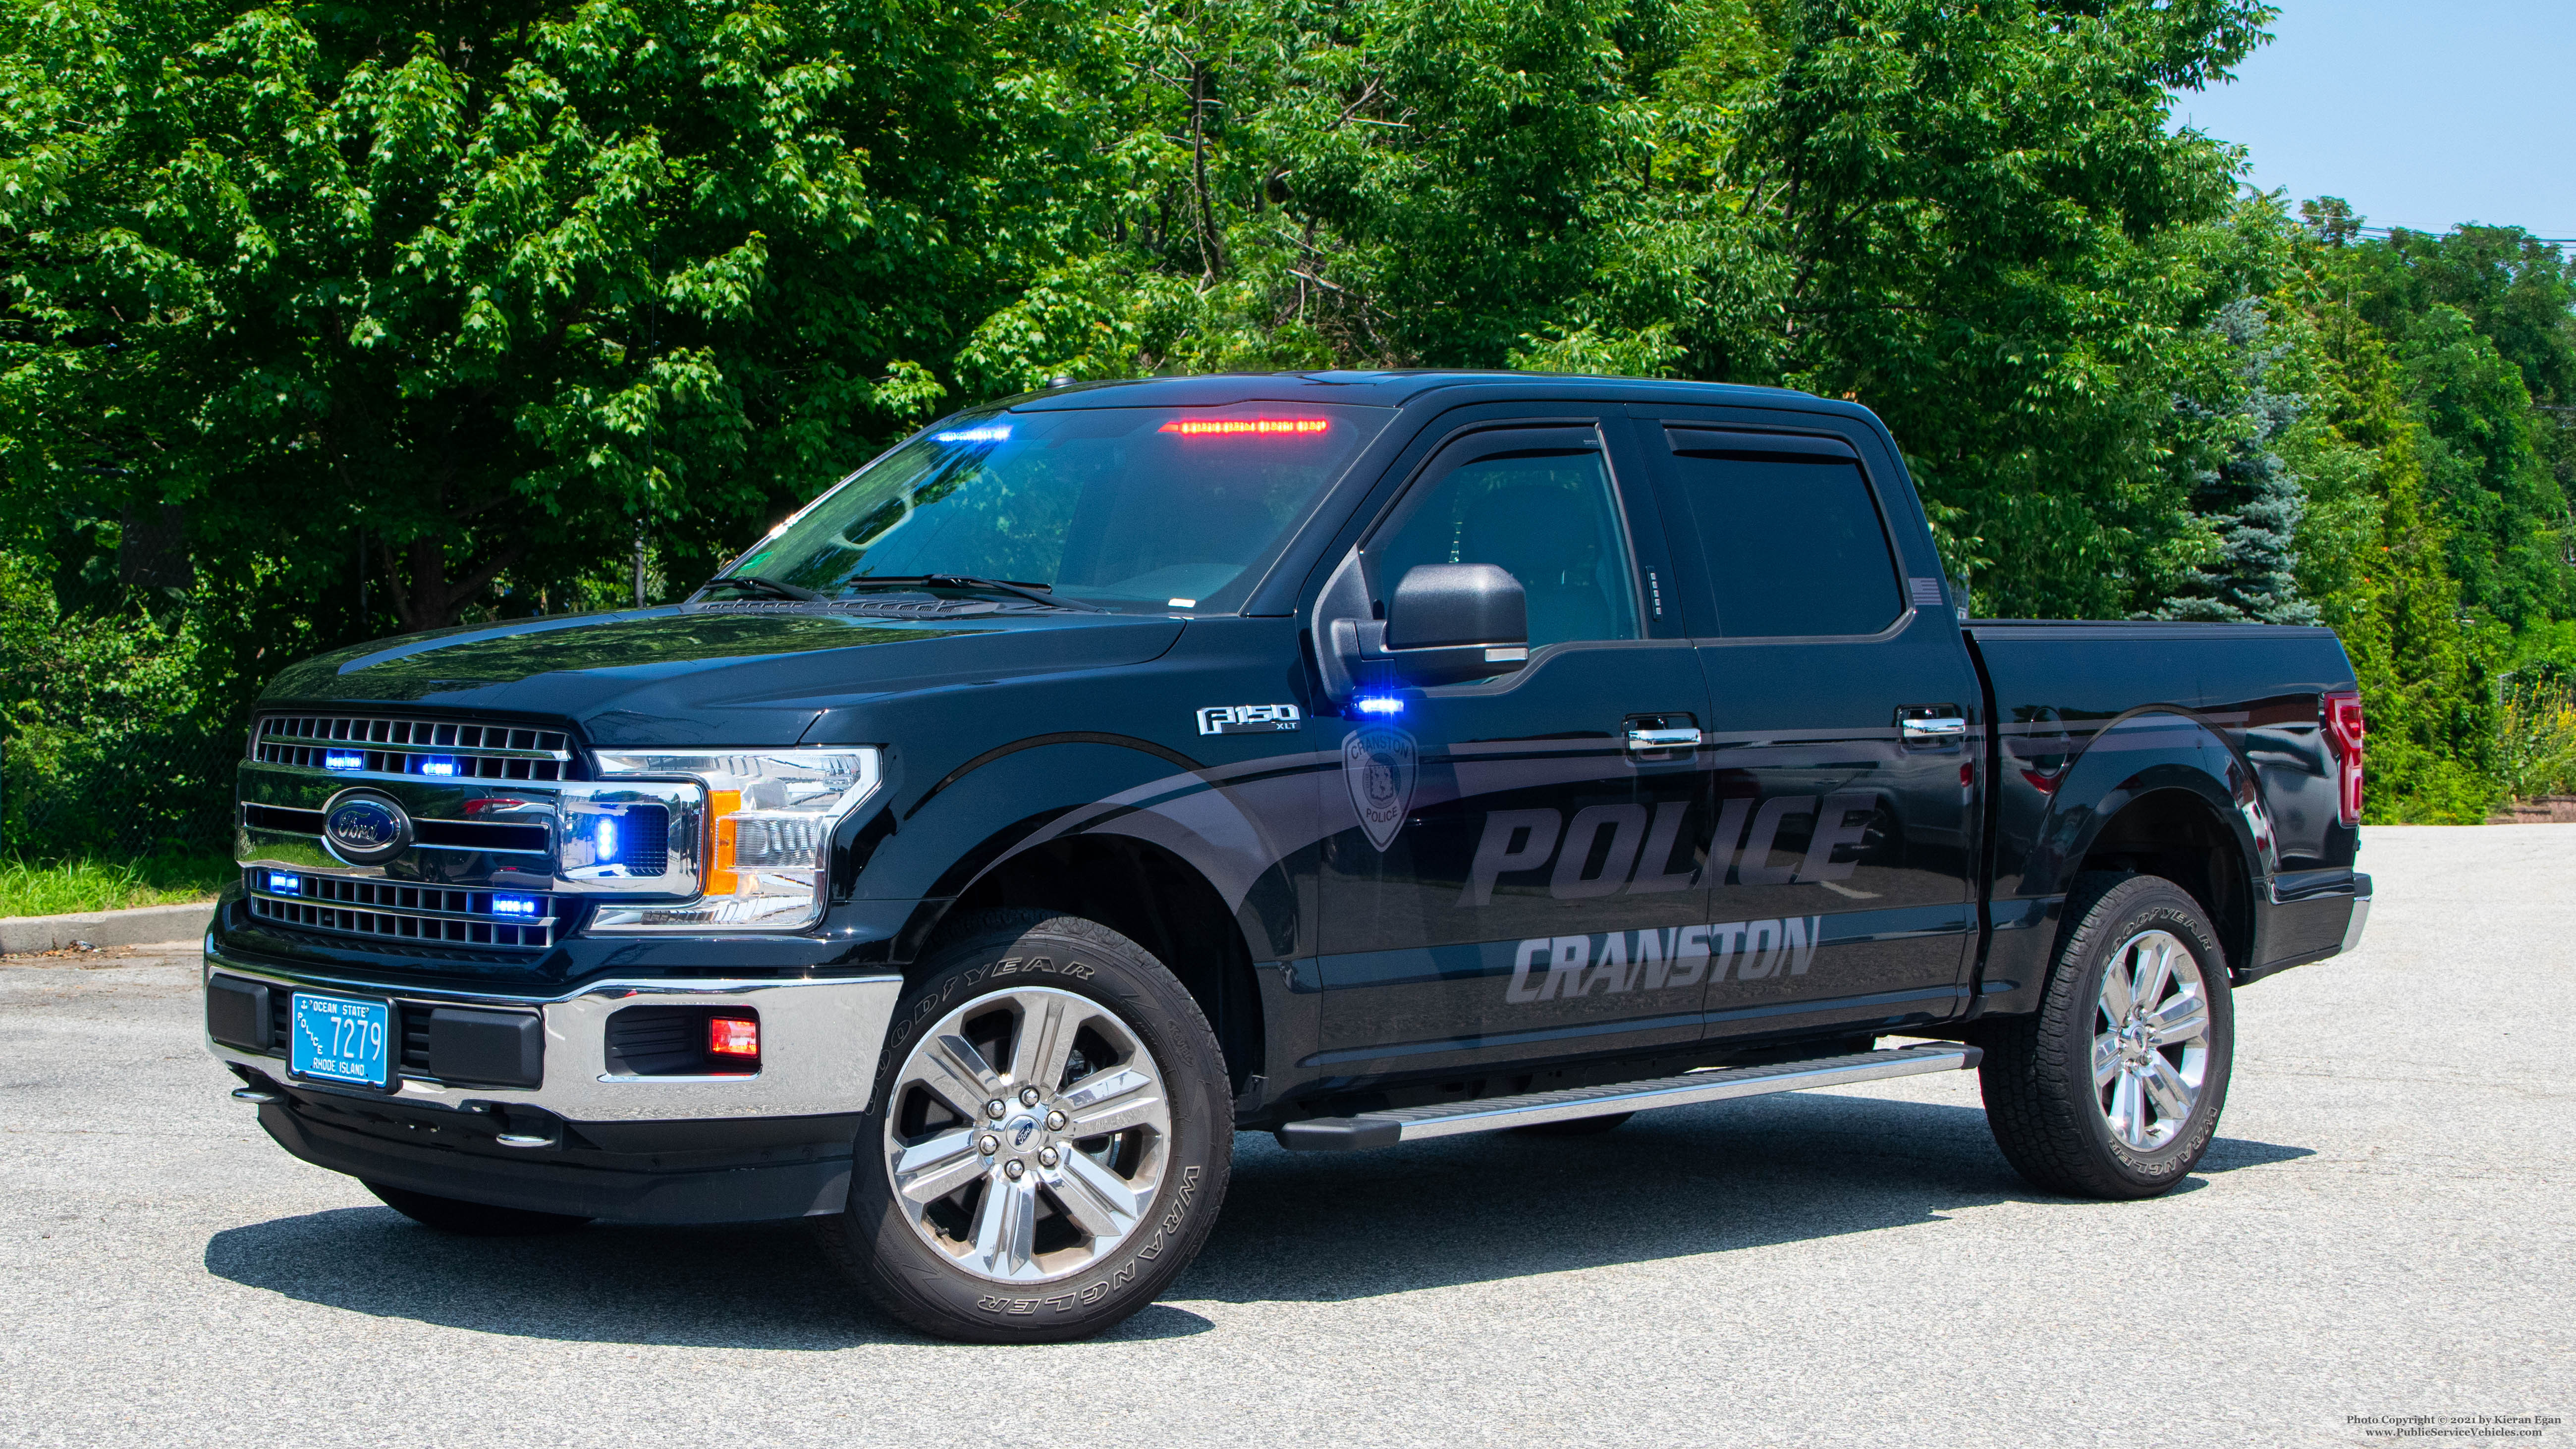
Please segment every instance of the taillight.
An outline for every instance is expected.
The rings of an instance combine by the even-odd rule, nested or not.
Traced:
[[[2358,692],[2331,692],[2324,697],[2324,725],[2338,763],[2339,813],[2341,823],[2348,826],[2357,825],[2361,819],[2366,729],[2362,700]]]

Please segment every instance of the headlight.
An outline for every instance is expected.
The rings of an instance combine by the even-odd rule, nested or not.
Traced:
[[[689,777],[703,782],[709,796],[699,857],[704,862],[701,898],[678,905],[602,905],[592,920],[592,929],[718,929],[792,931],[811,925],[822,915],[833,830],[876,790],[880,781],[879,752],[871,747],[750,751],[666,751],[603,753],[598,759],[603,776]]]

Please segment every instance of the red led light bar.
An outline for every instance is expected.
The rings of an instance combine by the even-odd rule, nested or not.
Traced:
[[[1162,424],[1158,432],[1188,436],[1233,435],[1316,435],[1328,431],[1329,420],[1321,418],[1260,418],[1256,419],[1176,419]]]
[[[757,1058],[760,1054],[758,1021],[754,1019],[727,1017],[714,1017],[709,1020],[708,1051],[710,1055],[740,1058]]]

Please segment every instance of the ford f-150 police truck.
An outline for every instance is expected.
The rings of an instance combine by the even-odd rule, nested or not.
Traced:
[[[1290,1150],[1353,1151],[1472,1131],[1604,1131],[1639,1109],[1974,1068],[2003,1155],[2046,1192],[2133,1199],[2173,1188],[2210,1143],[2230,1078],[2233,988],[2354,945],[2371,895],[2355,864],[2364,725],[2351,665],[2324,629],[2153,623],[1964,622],[1894,441],[1865,408],[1766,388],[1498,374],[1324,372],[1068,386],[948,417],[856,471],[679,605],[471,626],[349,648],[285,670],[260,700],[239,771],[238,862],[205,944],[206,1038],[276,1142],[435,1229],[488,1235],[622,1223],[810,1218],[828,1253],[882,1309],[931,1334],[1001,1342],[1093,1334],[1150,1301],[1192,1260],[1225,1196],[1234,1132],[1269,1129]]]

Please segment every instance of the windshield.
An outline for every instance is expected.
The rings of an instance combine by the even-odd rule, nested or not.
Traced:
[[[732,571],[837,598],[883,589],[949,589],[948,579],[999,580],[1046,589],[1058,598],[1109,607],[1228,609],[1237,608],[1294,526],[1392,414],[1385,409],[1273,403],[1215,409],[1135,408],[967,415],[940,424],[855,474],[737,562]]]

